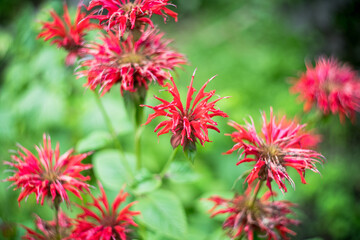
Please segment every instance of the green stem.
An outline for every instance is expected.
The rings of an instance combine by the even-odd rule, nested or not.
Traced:
[[[136,124],[135,131],[135,141],[134,145],[135,149],[136,163],[137,168],[139,171],[142,167],[141,152],[141,136],[142,130],[141,126],[137,125]]]
[[[162,179],[165,175],[171,164],[175,158],[175,157],[177,153],[179,148],[180,148],[179,146],[175,148],[167,161],[162,170],[160,174],[160,176]]]
[[[139,171],[142,167],[141,150],[141,139],[142,129],[143,129],[141,125],[143,122],[144,112],[144,108],[139,106],[144,103],[145,99],[145,97],[142,99],[140,96],[140,100],[136,101],[133,102],[135,109],[134,124],[135,122],[135,133],[134,140],[135,140],[134,144],[136,159],[137,164],[137,168]]]
[[[96,101],[99,108],[101,112],[106,124],[109,131],[113,139],[115,146],[117,147],[121,154],[123,163],[126,168],[128,173],[132,176],[133,176],[132,170],[130,165],[129,164],[126,159],[125,153],[121,144],[121,143],[118,138],[115,130],[113,126],[109,116],[106,111],[103,104],[102,103],[99,95],[95,90],[94,92]]]
[[[233,190],[234,190],[236,186],[236,185],[238,182],[240,180],[250,173],[252,170],[250,169],[244,172],[237,178],[233,184],[232,188],[230,189]]]
[[[61,237],[61,233],[59,223],[59,212],[60,200],[59,202],[58,198],[55,198],[54,204],[55,212],[55,235],[57,236],[55,236],[57,240],[61,240],[62,239]]]
[[[260,180],[259,187],[255,190],[254,195],[253,195],[251,200],[250,203],[250,207],[253,207],[256,201],[257,197],[258,194],[262,186],[264,181]]]
[[[124,151],[120,142],[117,137],[117,136],[116,132],[106,111],[103,104],[102,103],[99,95],[95,90],[94,92],[97,104],[101,112],[106,124],[108,129],[111,134],[114,141],[117,147],[124,156]]]

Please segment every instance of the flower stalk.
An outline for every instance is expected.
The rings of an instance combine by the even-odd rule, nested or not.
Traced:
[[[254,191],[254,193],[250,201],[250,207],[251,209],[254,205],[256,201],[258,195],[262,186],[264,181],[263,180],[259,180],[259,181]]]
[[[56,197],[55,201],[54,202],[55,218],[55,236],[56,240],[60,240],[62,239],[61,234],[59,222],[59,211],[61,199],[60,201],[59,197]]]
[[[117,137],[117,134],[111,122],[110,118],[105,109],[104,106],[101,101],[99,94],[95,91],[94,92],[96,102],[99,108],[104,119],[108,129],[113,139],[113,141],[115,145],[120,152],[122,156],[122,158],[121,158],[124,165],[128,172],[133,176],[132,170],[130,165],[129,164],[126,159],[125,153],[124,151],[121,143]]]
[[[118,140],[116,132],[111,122],[110,118],[107,113],[100,99],[100,97],[98,93],[94,91],[96,101],[99,108],[104,119],[108,129],[114,141],[114,143],[120,152],[124,155],[124,151],[122,146],[119,140]]]
[[[172,153],[167,161],[164,166],[160,174],[160,176],[162,179],[165,175],[171,164],[175,158],[176,155],[180,147],[179,146],[175,148],[174,149]]]
[[[141,150],[141,138],[142,130],[141,126],[137,125],[136,124],[135,131],[135,140],[134,144],[136,160],[136,166],[137,170],[140,170],[142,167]]]
[[[142,87],[137,88],[139,89],[135,92],[129,92],[125,91],[123,95],[124,96],[124,100],[125,108],[127,112],[129,117],[134,124],[134,150],[136,158],[136,167],[138,171],[142,168],[141,151],[141,139],[142,129],[141,125],[143,122],[144,115],[144,111],[143,107],[140,106],[145,103],[146,99],[146,95],[147,91],[145,87],[142,86]]]
[[[139,105],[141,105],[145,103],[146,99],[146,89],[140,87],[139,92],[137,98],[136,97],[134,102],[135,112],[135,120],[134,118],[135,124],[135,153],[137,161],[137,168],[139,171],[142,167],[141,150],[141,139],[142,129],[143,129],[141,125],[143,123],[144,113],[144,108]]]

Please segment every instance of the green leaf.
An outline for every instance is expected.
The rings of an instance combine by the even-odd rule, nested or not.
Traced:
[[[105,147],[111,143],[111,137],[109,133],[101,131],[95,131],[97,132],[92,132],[91,134],[80,140],[77,144],[76,148],[78,152],[85,152],[98,150],[104,147]]]
[[[144,235],[143,233],[142,239],[160,240],[173,240],[173,238],[170,238],[162,235],[156,232],[148,231],[147,232],[146,231]]]
[[[45,129],[51,126],[58,125],[62,123],[62,121],[66,115],[65,112],[65,100],[63,95],[54,91],[50,91],[36,82],[31,86],[26,91],[17,101],[16,105],[14,112],[19,113],[19,117],[23,118],[24,121],[31,122],[30,127],[34,129]]]
[[[159,233],[172,239],[177,239],[181,240],[185,239],[187,231],[187,223],[184,209],[179,200],[173,193],[166,191],[162,190],[158,190],[138,199],[138,203],[134,207],[136,206],[137,210],[141,212],[141,215],[139,215],[139,220],[143,222],[146,226],[155,231]]]
[[[112,190],[116,190],[116,191],[120,190],[124,183],[129,185],[132,183],[133,179],[131,174],[124,164],[124,161],[127,161],[133,173],[135,168],[134,162],[135,164],[135,158],[133,154],[125,154],[126,159],[124,159],[119,151],[115,150],[104,150],[94,154],[93,159],[94,171],[97,178],[101,181],[103,185]]]
[[[178,161],[180,162],[175,162],[171,163],[170,167],[166,175],[171,181],[178,183],[183,183],[196,181],[199,177],[199,174],[195,173],[189,164],[188,162],[182,162]]]
[[[162,183],[160,178],[156,175],[152,174],[146,169],[141,169],[141,170],[135,177],[135,182],[133,186],[133,192],[139,195],[146,193],[151,192],[155,190],[160,187]]]
[[[162,183],[160,179],[158,178],[152,177],[154,178],[148,179],[146,180],[141,182],[134,187],[133,190],[136,194],[142,194],[146,193],[151,192],[157,189],[161,186]]]

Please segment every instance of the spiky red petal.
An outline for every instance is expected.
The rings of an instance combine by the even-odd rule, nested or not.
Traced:
[[[99,183],[101,194],[97,199],[92,195],[93,202],[84,207],[82,206],[78,206],[84,211],[77,216],[75,227],[71,236],[72,239],[79,240],[104,240],[117,239],[126,240],[128,232],[130,231],[129,226],[137,226],[132,217],[141,213],[129,209],[135,202],[130,203],[125,206],[119,211],[120,205],[125,202],[128,195],[129,194],[121,190],[110,207],[106,194],[101,184]],[[93,207],[96,211],[91,210],[90,207]]]
[[[301,76],[291,89],[292,92],[300,94],[299,98],[305,102],[304,107],[304,111],[309,111],[313,105],[314,105],[326,115],[330,113],[335,114],[339,114],[340,120],[344,122],[345,116],[349,118],[353,121],[355,120],[356,112],[360,112],[360,80],[358,74],[352,69],[350,67],[339,62],[334,58],[328,58],[321,57],[316,62],[315,68],[307,63],[307,71],[301,75]]]
[[[299,174],[303,183],[306,183],[304,178],[305,170],[309,169],[318,173],[315,163],[321,162],[323,158],[321,154],[308,148],[313,146],[318,142],[318,137],[306,132],[304,129],[306,125],[298,125],[295,121],[289,122],[285,116],[278,122],[270,109],[270,122],[267,121],[265,112],[262,113],[263,126],[262,127],[261,135],[257,134],[252,118],[250,123],[246,122],[245,126],[241,126],[235,122],[231,122],[228,124],[238,130],[229,135],[236,144],[225,154],[230,154],[236,151],[241,151],[239,159],[238,165],[244,162],[254,162],[255,164],[250,174],[247,176],[246,181],[250,184],[256,179],[266,180],[268,186],[271,190],[271,181],[274,180],[281,190],[286,192],[287,188],[285,184],[285,178],[294,188],[294,182],[286,171],[286,167],[293,167]]]
[[[84,37],[87,31],[98,27],[91,23],[89,19],[85,19],[85,13],[81,13],[81,6],[78,7],[75,19],[74,24],[72,24],[70,18],[68,8],[66,4],[64,4],[64,13],[62,19],[55,11],[51,10],[50,13],[53,19],[53,22],[43,22],[42,31],[38,36],[38,38],[42,38],[46,41],[51,40],[51,44],[56,44],[59,48],[63,48],[68,51],[68,55],[66,58],[66,65],[73,65],[75,61],[78,56],[82,56],[81,50],[84,45]]]
[[[235,195],[233,199],[225,199],[216,195],[208,199],[214,203],[213,208],[209,210],[211,217],[218,215],[225,214],[228,216],[223,224],[223,229],[227,231],[228,235],[233,239],[236,239],[241,236],[246,236],[249,240],[254,238],[255,235],[260,236],[266,236],[268,240],[289,239],[289,235],[295,235],[297,234],[289,229],[289,225],[295,225],[299,223],[297,220],[289,218],[288,215],[293,213],[290,207],[294,207],[293,203],[286,201],[269,201],[270,196],[275,194],[272,192],[268,192],[263,195],[263,197],[252,202],[251,193],[251,188],[250,186],[243,195]],[[280,233],[281,239],[279,236]]]
[[[4,163],[15,168],[14,175],[6,179],[6,181],[11,181],[16,186],[15,189],[22,189],[18,199],[19,205],[21,200],[28,197],[31,193],[35,193],[37,202],[43,204],[46,197],[54,201],[57,197],[63,201],[70,203],[67,191],[74,193],[77,197],[81,198],[80,192],[85,190],[89,191],[89,184],[86,183],[91,177],[81,175],[81,172],[91,168],[92,164],[86,164],[80,163],[91,153],[85,153],[77,155],[73,155],[73,151],[72,149],[60,156],[58,143],[54,151],[51,147],[51,142],[50,137],[45,134],[43,136],[43,146],[37,146],[35,147],[38,153],[38,158],[21,145],[17,155],[12,155],[13,162],[6,162]]]
[[[133,1],[127,0],[92,0],[88,6],[87,10],[91,12],[88,18],[91,19],[96,19],[100,21],[100,25],[104,27],[106,31],[114,30],[119,32],[122,37],[126,31],[126,30],[133,29],[137,26],[144,24],[149,24],[152,28],[154,25],[150,18],[154,14],[160,15],[164,17],[165,22],[167,15],[174,18],[177,22],[177,14],[166,7],[170,5],[169,0],[137,0]],[[102,13],[107,12],[104,14]]]
[[[162,99],[155,96],[155,98],[162,102],[162,103],[156,106],[152,106],[144,105],[156,111],[152,114],[150,114],[145,125],[151,122],[155,117],[164,116],[170,119],[160,123],[155,129],[154,132],[158,131],[158,136],[165,134],[171,131],[173,135],[172,140],[172,145],[174,148],[181,144],[184,148],[189,142],[195,143],[198,139],[202,145],[206,142],[210,142],[208,135],[208,129],[212,129],[219,132],[220,130],[216,127],[217,123],[212,118],[216,116],[227,117],[229,116],[222,111],[215,108],[215,104],[224,97],[211,101],[210,100],[215,94],[215,90],[208,92],[204,91],[206,86],[214,77],[208,80],[202,87],[193,100],[193,96],[196,90],[192,86],[195,75],[194,71],[188,90],[185,107],[183,105],[181,101],[179,92],[175,83],[172,77],[170,78],[172,85],[170,83],[166,83],[167,91],[172,95],[173,99],[171,102]]]
[[[101,44],[97,43],[89,44],[85,53],[93,57],[82,62],[82,66],[87,69],[77,73],[79,77],[87,77],[88,81],[85,85],[94,90],[98,85],[103,94],[110,90],[115,83],[121,83],[120,90],[134,92],[140,87],[148,88],[149,83],[153,81],[161,85],[169,78],[169,73],[165,70],[174,70],[174,68],[186,63],[184,56],[170,49],[168,45],[171,41],[162,39],[163,34],[156,30],[148,30],[143,34],[139,40],[133,43],[133,37],[129,36],[124,42],[120,42],[116,34],[109,32],[106,36],[104,35],[100,38]]]

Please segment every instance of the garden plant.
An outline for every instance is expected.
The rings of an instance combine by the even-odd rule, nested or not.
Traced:
[[[302,229],[296,213],[297,203],[286,199],[289,191],[301,195],[293,179],[299,177],[302,184],[307,184],[308,175],[321,174],[322,166],[326,167],[328,157],[321,154],[317,148],[320,142],[328,141],[318,133],[317,126],[333,115],[339,115],[338,124],[351,123],[356,125],[356,115],[360,110],[360,81],[358,73],[347,64],[341,62],[334,57],[322,56],[306,63],[306,71],[289,80],[289,95],[296,94],[304,110],[298,117],[292,117],[271,106],[259,110],[260,114],[235,120],[232,115],[237,109],[227,112],[221,108],[234,97],[212,89],[213,81],[225,83],[231,81],[220,76],[213,76],[212,69],[196,69],[197,63],[176,50],[176,41],[169,40],[152,19],[160,16],[168,26],[179,20],[176,6],[168,0],[92,0],[88,2],[79,2],[76,12],[69,9],[64,1],[62,14],[53,10],[47,12],[49,21],[40,21],[41,27],[36,41],[44,41],[66,51],[63,61],[64,68],[69,68],[74,72],[72,81],[82,82],[85,92],[91,91],[97,105],[88,105],[101,113],[108,132],[104,134],[90,133],[79,142],[78,147],[62,152],[61,144],[52,140],[45,126],[41,143],[30,149],[18,144],[18,149],[4,163],[9,173],[5,180],[16,193],[20,209],[34,198],[33,204],[51,208],[54,216],[47,219],[35,215],[32,227],[22,225],[25,232],[21,239],[36,240],[115,240],[138,239],[154,240],[179,239],[201,239],[188,234],[188,217],[183,205],[182,194],[186,188],[175,191],[169,185],[173,182],[195,182],[199,177],[197,161],[198,152],[206,152],[209,144],[216,145],[217,141],[212,141],[214,134],[220,134],[234,142],[215,157],[220,161],[231,161],[238,174],[225,194],[200,195],[190,204],[203,206],[203,215],[214,223],[213,232],[219,233],[215,239],[290,239],[298,234],[293,229]],[[111,110],[125,109],[131,125],[112,119],[104,100],[107,95],[114,92],[123,99]],[[161,141],[163,154],[155,157],[147,154],[144,144],[160,144],[160,140],[166,139],[167,144]],[[190,65],[194,70],[188,77],[179,79],[178,72]],[[161,163],[160,169],[147,168],[146,162],[151,158]],[[130,138],[117,130],[122,125],[131,131]],[[200,71],[214,77],[203,79],[196,74]],[[225,121],[229,124],[231,132],[224,131],[221,127]],[[148,93],[152,87],[158,89],[159,94],[152,96]],[[188,84],[186,91],[178,86],[180,82]],[[33,136],[34,143],[38,143],[42,136]],[[107,188],[116,189],[116,194],[107,192]],[[154,130],[152,135],[147,134],[146,127]]]

